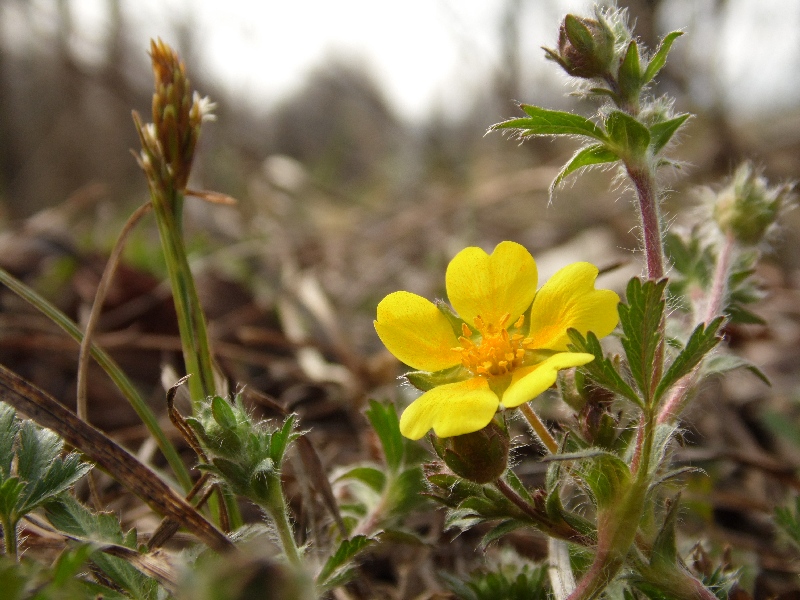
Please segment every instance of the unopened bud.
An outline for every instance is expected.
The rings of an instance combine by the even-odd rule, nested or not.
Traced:
[[[546,48],[547,57],[559,63],[569,75],[589,79],[597,77],[603,77],[608,74],[614,59],[614,49],[615,37],[613,32],[605,21],[585,18],[569,14],[565,18],[559,30],[558,50],[554,51]]]
[[[433,438],[434,447],[438,455],[454,473],[468,480],[481,484],[489,483],[498,479],[505,471],[507,467],[510,444],[508,432],[505,426],[492,421],[489,425],[476,432],[448,438]]]
[[[766,179],[749,163],[745,163],[737,169],[730,184],[720,191],[716,196],[713,209],[714,219],[722,232],[733,237],[739,242],[746,245],[756,245],[761,242],[777,219],[783,206],[787,203],[791,190],[791,185],[784,185],[769,187]]]

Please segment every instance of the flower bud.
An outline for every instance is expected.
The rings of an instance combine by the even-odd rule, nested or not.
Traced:
[[[489,425],[476,432],[448,438],[432,438],[434,447],[438,455],[455,474],[473,482],[481,484],[489,483],[496,480],[503,474],[507,467],[510,444],[510,439],[505,425],[492,421]]]
[[[769,187],[765,178],[749,163],[745,163],[737,169],[730,184],[720,191],[715,197],[713,209],[713,216],[722,233],[733,236],[738,242],[747,245],[756,245],[762,241],[770,228],[776,221],[782,208],[787,202],[791,189],[791,185]]]
[[[547,57],[559,63],[569,75],[588,79],[605,76],[609,72],[614,59],[614,47],[615,37],[613,32],[603,19],[597,20],[580,17],[568,14],[560,26],[557,52],[546,48]]]

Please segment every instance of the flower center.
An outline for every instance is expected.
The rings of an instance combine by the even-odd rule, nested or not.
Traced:
[[[475,375],[487,377],[502,376],[508,374],[521,365],[525,354],[525,343],[530,341],[522,335],[517,333],[511,333],[504,327],[510,316],[507,312],[500,320],[498,324],[486,323],[480,316],[476,316],[474,321],[475,327],[480,335],[479,339],[475,341],[471,340],[472,332],[466,324],[462,324],[463,336],[459,337],[462,346],[453,349],[460,352],[462,365]],[[524,315],[520,317],[513,327],[517,329],[524,323]]]

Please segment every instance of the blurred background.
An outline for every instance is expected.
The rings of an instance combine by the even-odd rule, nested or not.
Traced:
[[[595,108],[570,96],[567,79],[539,47],[555,45],[560,21],[566,12],[587,12],[589,2],[520,0],[293,1],[89,0],[0,0],[0,264],[39,290],[79,322],[86,319],[108,253],[132,209],[147,201],[146,183],[129,150],[138,147],[130,110],[149,118],[152,79],[147,51],[150,38],[160,37],[180,51],[196,89],[217,103],[217,121],[205,125],[191,187],[221,191],[239,200],[235,208],[187,200],[187,235],[221,365],[231,379],[274,395],[323,432],[327,422],[340,427],[321,440],[326,465],[358,458],[351,428],[366,397],[396,397],[399,366],[383,353],[371,324],[377,302],[388,292],[404,288],[430,298],[444,296],[444,270],[451,256],[469,244],[490,249],[505,238],[525,244],[538,260],[542,279],[567,263],[587,259],[602,267],[622,264],[599,282],[618,289],[642,268],[630,191],[606,171],[573,178],[548,202],[548,184],[577,146],[575,141],[536,139],[521,144],[485,129],[519,113],[514,101],[591,114]],[[620,0],[636,23],[635,32],[652,49],[669,30],[683,29],[653,92],[675,97],[675,111],[696,113],[671,153],[681,166],[663,171],[666,220],[677,229],[697,218],[695,187],[716,185],[750,157],[773,182],[798,179],[800,165],[800,3],[790,0]],[[728,331],[730,344],[773,378],[771,390],[751,377],[730,378],[707,393],[691,428],[711,451],[726,444],[788,464],[800,464],[800,383],[800,218],[795,210],[773,241],[759,275],[769,295],[757,310],[770,324]],[[179,350],[154,222],[145,219],[128,242],[122,272],[104,306],[100,340],[161,407],[160,370]],[[2,295],[0,360],[69,403],[74,401],[75,345],[9,294]],[[738,544],[780,573],[784,557],[771,549],[764,523],[782,492],[768,486],[762,472],[734,462],[720,467],[721,492],[705,503],[705,528],[713,522]],[[132,444],[147,437],[104,376],[90,380],[91,420]]]

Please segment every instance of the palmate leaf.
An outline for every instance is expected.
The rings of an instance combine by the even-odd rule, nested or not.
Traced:
[[[45,516],[55,528],[67,534],[102,544],[113,544],[136,549],[136,536],[134,530],[127,536],[123,533],[118,519],[111,513],[93,513],[69,495],[63,494],[57,501],[46,505]],[[154,600],[158,594],[156,582],[143,574],[123,559],[100,552],[94,552],[90,559],[102,570],[105,575],[131,597],[140,600]]]
[[[519,130],[521,137],[536,135],[578,135],[590,137],[600,141],[606,141],[606,136],[600,127],[590,120],[582,116],[567,112],[546,109],[536,106],[521,104],[520,107],[529,117],[511,119],[494,125],[488,130],[492,131],[502,129],[514,129]]]
[[[68,489],[91,470],[92,465],[82,461],[78,453],[73,452],[65,456],[54,459],[43,475],[38,479],[27,483],[20,512],[25,513],[29,512]]]
[[[653,401],[657,402],[669,388],[681,378],[689,373],[722,339],[717,333],[725,320],[725,317],[718,317],[710,322],[707,326],[702,323],[695,328],[685,346],[677,356],[664,374],[656,389]]]
[[[577,151],[563,167],[551,184],[550,189],[550,196],[567,176],[583,168],[588,167],[615,162],[620,158],[603,144],[592,144],[592,145],[584,147]]]
[[[626,291],[627,304],[619,304],[619,313],[624,335],[621,341],[625,351],[631,374],[647,404],[651,403],[653,369],[657,349],[662,343],[661,323],[663,318],[665,305],[664,291],[667,283],[666,278],[658,282],[650,281],[643,282],[637,278],[631,278]]]

